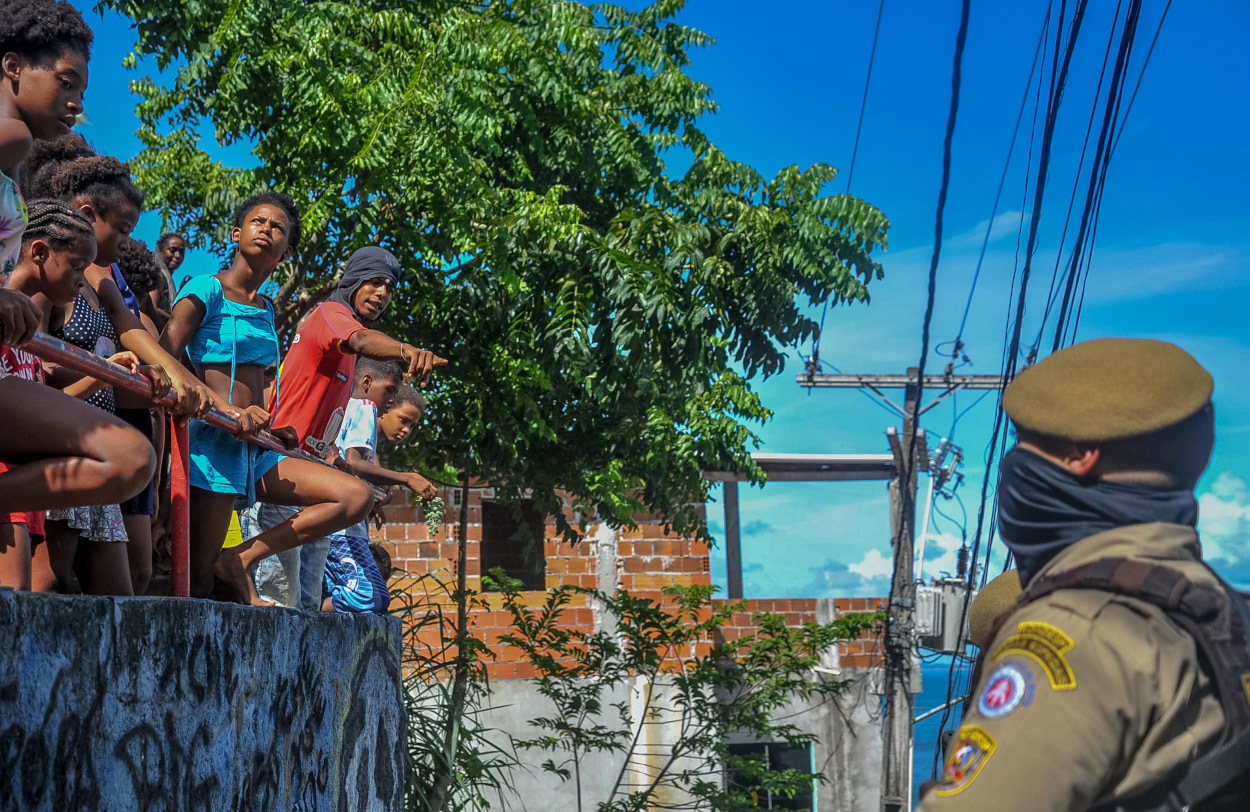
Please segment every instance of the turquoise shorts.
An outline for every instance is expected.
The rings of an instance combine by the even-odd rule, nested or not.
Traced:
[[[208,425],[202,421],[192,419],[189,424],[190,466],[190,486],[217,493],[228,493],[244,496],[249,504],[255,501],[255,483],[283,459],[284,455],[237,440],[232,436]]]

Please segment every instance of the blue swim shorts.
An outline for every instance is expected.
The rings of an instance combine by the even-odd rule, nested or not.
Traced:
[[[387,585],[387,577],[380,572],[369,548],[369,538],[351,535],[330,535],[329,539],[329,550],[324,569],[324,594],[329,596],[336,611],[350,613],[371,613],[384,614],[388,609],[391,597]]]
[[[249,504],[255,501],[255,483],[276,465],[285,455],[244,442],[199,420],[191,420],[189,424],[190,464],[190,486],[217,493],[229,493],[244,496]]]

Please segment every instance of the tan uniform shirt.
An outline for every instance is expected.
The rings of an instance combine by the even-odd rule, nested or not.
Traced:
[[[947,752],[943,772],[918,809],[924,812],[991,810],[1079,812],[1152,786],[1170,769],[1210,750],[1225,726],[1211,679],[1199,669],[1195,641],[1156,607],[1144,601],[1089,589],[1073,589],[1054,592],[1015,612],[990,644],[971,706]],[[1217,583],[1201,562],[1199,538],[1191,527],[1157,523],[1118,528],[1083,539],[1056,556],[1040,573],[1054,574],[1104,558],[1123,557],[1171,566],[1195,583]]]

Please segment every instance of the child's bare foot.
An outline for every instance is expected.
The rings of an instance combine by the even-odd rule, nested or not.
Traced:
[[[244,604],[256,607],[271,607],[275,604],[260,597],[250,576],[235,549],[223,549],[214,563],[214,575],[236,590],[242,598]]]

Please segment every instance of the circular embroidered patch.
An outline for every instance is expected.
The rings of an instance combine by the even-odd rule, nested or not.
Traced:
[[[1009,663],[1001,666],[990,676],[978,700],[977,707],[981,715],[987,718],[997,718],[1007,715],[1027,701],[1031,692],[1031,681],[1028,674],[1017,666]]]

